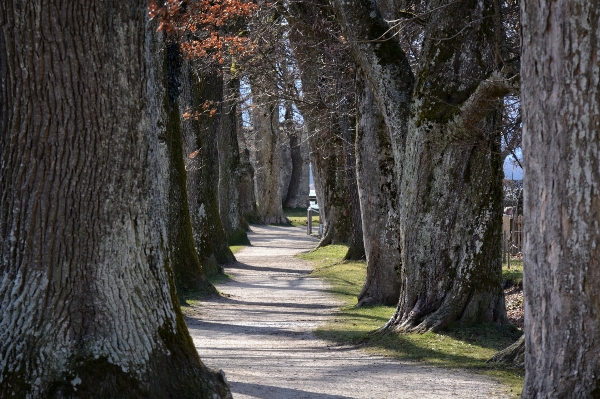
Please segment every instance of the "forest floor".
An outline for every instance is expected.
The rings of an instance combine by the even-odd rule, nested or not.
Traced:
[[[230,277],[216,285],[223,297],[188,302],[184,309],[189,329],[202,360],[211,368],[224,370],[235,399],[302,399],[397,398],[508,398],[502,386],[490,377],[469,371],[437,367],[370,354],[354,346],[339,345],[317,338],[313,331],[335,317],[340,304],[322,280],[311,276],[312,265],[294,256],[315,247],[317,240],[307,235],[302,227],[252,226],[253,232],[249,235],[252,245],[236,253],[237,262],[224,267]]]

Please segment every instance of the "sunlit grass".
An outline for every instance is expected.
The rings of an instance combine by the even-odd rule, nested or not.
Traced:
[[[340,309],[329,323],[317,329],[316,334],[322,338],[340,344],[360,344],[366,351],[382,355],[391,356],[404,360],[416,361],[431,365],[459,369],[467,369],[486,374],[501,381],[514,398],[520,397],[523,381],[522,371],[508,367],[487,365],[486,361],[498,351],[512,344],[523,333],[512,326],[500,326],[493,324],[485,324],[467,328],[453,328],[440,333],[410,334],[373,334],[373,332],[383,326],[394,313],[395,306],[380,306],[356,308],[357,298],[366,276],[366,267],[364,262],[341,262],[348,248],[344,245],[331,245],[298,256],[313,263],[315,269],[312,275],[324,279],[329,283],[331,292],[343,303]],[[516,264],[509,273],[516,273]]]
[[[292,226],[299,227],[303,227],[307,226],[307,208],[284,208],[284,215],[289,219]],[[319,215],[314,212],[312,218],[314,228],[318,230],[319,219]]]
[[[229,247],[233,254],[235,254],[244,248],[248,247],[245,245],[231,245],[233,246],[229,246]]]
[[[508,285],[522,285],[523,277],[523,261],[519,259],[519,260],[515,259],[511,259],[510,270],[508,267],[508,263],[504,261],[502,268],[503,280],[512,283]]]

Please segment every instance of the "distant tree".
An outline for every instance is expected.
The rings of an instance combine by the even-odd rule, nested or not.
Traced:
[[[164,190],[167,196],[165,221],[168,238],[168,249],[176,284],[179,292],[191,290],[216,294],[216,290],[208,280],[197,253],[193,236],[188,201],[185,161],[183,151],[183,140],[181,128],[181,116],[179,105],[182,59],[178,44],[168,39],[164,50],[157,54],[166,59],[166,62],[159,62],[156,73],[161,75],[163,80],[165,116],[165,131],[159,137],[159,142],[165,144],[164,148],[163,165],[166,186]]]
[[[189,158],[188,184],[192,226],[201,261],[210,273],[221,269],[213,262],[228,263],[235,259],[228,247],[229,242],[248,242],[240,209],[239,186],[239,155],[235,117],[236,90],[229,87],[230,80],[225,80],[222,69],[224,65],[232,65],[234,59],[248,55],[253,47],[251,42],[243,33],[243,22],[256,8],[256,4],[235,0],[195,0],[184,2],[169,0],[160,5],[151,0],[148,13],[159,22],[159,30],[167,31],[179,44],[184,57],[184,77],[180,83],[185,86],[181,110],[186,120],[183,125],[185,149]]]
[[[144,398],[232,398],[225,382],[201,363],[178,306],[165,240],[163,177],[159,165],[159,133],[164,134],[164,90],[161,71],[154,63],[164,63],[164,57],[157,56],[155,29],[148,21],[145,1],[41,1],[17,2],[9,0],[0,2],[0,315],[0,397],[41,398]]]
[[[218,190],[219,163],[218,142],[221,126],[223,91],[223,75],[217,71],[199,73],[192,65],[193,61],[185,61],[182,70],[181,91],[179,106],[184,118],[181,125],[183,137],[184,150],[188,158],[187,167],[187,178],[188,198],[193,234],[200,260],[207,274],[223,273],[222,267],[217,264],[225,264],[236,260],[228,246],[227,237],[220,218]]]
[[[400,239],[397,227],[399,220],[397,198],[397,184],[390,140],[383,118],[376,104],[372,89],[362,73],[357,77],[357,101],[358,105],[356,150],[357,156],[357,169],[360,203],[362,216],[367,268],[367,276],[362,289],[358,296],[358,306],[370,306],[379,304],[397,305],[400,293]]]
[[[312,169],[321,219],[324,225],[324,232],[319,246],[335,243],[349,243],[350,247],[346,255],[346,259],[364,259],[364,251],[362,225],[356,176],[355,139],[354,63],[348,51],[348,46],[339,39],[340,31],[331,7],[327,1],[317,1],[311,2],[291,1],[285,10],[286,19],[291,27],[289,37],[297,63],[297,67],[302,84],[302,95],[298,97],[298,106],[309,132],[309,145]]]
[[[600,396],[599,370],[600,366],[600,328],[598,287],[600,279],[600,162],[598,57],[600,33],[600,3],[582,0],[550,0],[537,2],[525,1],[521,5],[523,30],[522,77],[525,245],[524,249],[525,347],[525,381],[522,398],[596,398]]]
[[[254,143],[256,161],[255,176],[255,188],[257,208],[257,214],[261,223],[274,224],[289,223],[283,212],[280,178],[281,164],[281,152],[278,144],[280,140],[279,121],[279,103],[276,97],[261,94],[256,92],[259,85],[253,85],[253,110],[252,114]]]
[[[225,74],[224,87],[224,99],[221,109],[221,126],[218,134],[219,178],[218,192],[219,196],[219,212],[221,220],[229,245],[250,245],[246,232],[249,226],[245,218],[242,203],[243,199],[241,186],[243,170],[238,142],[238,111],[237,106],[240,87],[239,78],[233,74]]]

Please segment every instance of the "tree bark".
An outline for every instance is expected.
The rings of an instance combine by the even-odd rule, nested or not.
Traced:
[[[498,107],[494,102],[509,90],[486,84],[494,69],[493,25],[484,24],[494,7],[490,1],[455,3],[445,0],[432,2],[425,29],[423,46],[414,91],[412,73],[402,50],[393,38],[380,42],[387,29],[380,15],[376,3],[360,2],[349,5],[335,0],[336,12],[352,44],[353,54],[368,78],[389,133],[398,181],[398,207],[400,216],[401,290],[397,311],[384,328],[399,331],[422,331],[442,329],[452,324],[470,324],[486,321],[506,322],[501,279],[500,245],[501,185],[502,172],[499,158]]]
[[[524,367],[525,345],[525,335],[522,335],[518,340],[503,350],[495,354],[492,358],[487,361],[487,363],[501,363],[516,367],[523,369]]]
[[[168,255],[165,250],[164,197],[159,157],[158,126],[164,129],[165,99],[162,77],[154,64],[165,60],[155,47],[154,29],[148,22],[146,1],[18,2],[7,0],[0,4],[0,315],[0,397],[59,398],[114,397],[232,398],[225,383],[201,363],[178,307]]]
[[[166,129],[163,135],[159,135],[159,146],[160,154],[164,153],[162,165],[163,173],[166,177],[164,190],[167,194],[166,206],[167,212],[165,219],[169,244],[168,249],[178,292],[192,290],[213,294],[217,293],[216,289],[206,278],[196,251],[193,238],[187,196],[186,173],[182,150],[183,146],[178,102],[182,58],[176,42],[167,42],[165,51],[159,54],[166,61],[159,64],[162,69],[166,89],[162,95],[166,97],[164,103],[166,118]],[[157,73],[162,70],[157,68]]]
[[[600,139],[598,135],[599,93],[599,68],[597,58],[598,51],[600,6],[597,2],[556,0],[543,2],[525,2],[521,4],[523,27],[522,83],[525,235],[524,246],[525,341],[526,345],[524,398],[595,398],[600,396],[600,331],[598,285],[600,281],[600,248],[599,244],[600,202]]]
[[[342,145],[348,197],[348,204],[351,215],[352,228],[349,243],[349,248],[343,260],[361,260],[365,259],[365,248],[363,240],[362,218],[361,213],[357,182],[356,159],[356,147],[355,143],[356,133],[356,128],[353,124],[353,118],[351,118],[349,108],[347,104],[348,100],[348,95],[343,95],[341,100],[339,120],[339,124],[341,132]]]
[[[379,112],[371,88],[361,72],[357,79],[357,132],[356,142],[358,190],[362,217],[367,269],[366,281],[358,297],[358,306],[393,305],[398,303],[400,291],[400,267],[401,263],[397,203],[397,181],[394,171],[394,162],[390,140],[383,118]]]
[[[239,91],[239,79],[229,77],[225,85],[225,97],[226,101],[222,106],[221,126],[218,137],[219,171],[219,184],[218,188],[219,198],[219,212],[222,224],[227,237],[228,245],[249,245],[250,241],[246,235],[247,223],[244,218],[240,202],[241,173],[240,154],[238,143],[237,122],[237,108],[236,103]]]
[[[343,138],[350,133],[347,108],[340,107],[340,101],[347,101],[342,92],[333,90],[333,80],[339,89],[342,85],[345,77],[339,69],[330,69],[323,54],[328,47],[335,48],[338,43],[333,43],[329,31],[325,33],[314,28],[326,14],[331,15],[331,9],[327,1],[321,1],[309,3],[296,1],[290,3],[291,14],[288,19],[292,27],[290,40],[304,61],[299,63],[302,82],[303,99],[297,104],[302,113],[308,133],[309,158],[311,164],[321,220],[323,224],[323,234],[319,246],[335,243],[351,243],[353,236],[353,216],[349,194],[348,179],[346,163],[346,155],[345,148],[351,153],[352,149],[344,147]],[[360,239],[356,239],[354,248],[359,248],[356,252],[360,258]],[[336,55],[347,55],[342,51]]]
[[[218,168],[219,164],[217,138],[220,129],[221,103],[223,96],[223,79],[216,73],[200,76],[194,71],[189,61],[185,61],[182,67],[180,105],[181,114],[193,114],[181,123],[184,140],[184,156],[188,157],[187,174],[188,200],[195,244],[200,260],[207,275],[223,273],[221,265],[235,260],[228,246],[225,232],[220,220],[218,201]],[[202,107],[207,101],[211,102],[208,108]],[[217,110],[211,117],[210,113],[213,109]]]
[[[331,244],[346,244],[351,240],[352,228],[352,218],[348,198],[347,177],[345,171],[345,161],[342,141],[340,135],[336,135],[330,130],[331,126],[318,129],[310,117],[315,117],[314,112],[305,116],[305,122],[312,133],[309,143],[313,176],[319,207],[319,216],[324,228],[319,247]]]
[[[303,150],[301,131],[295,127],[292,117],[292,111],[291,102],[286,105],[285,126],[285,131],[289,143],[290,153],[291,169],[290,180],[287,189],[283,206],[289,208],[308,207],[308,179],[305,175],[309,174],[306,166],[308,163],[308,159],[303,159],[308,157],[308,152]]]
[[[254,168],[251,161],[251,156],[246,137],[245,136],[245,129],[238,129],[238,143],[240,147],[240,201],[241,199],[240,207],[245,219],[248,223],[260,223],[256,202],[254,178]],[[240,124],[238,119],[238,128]]]
[[[253,96],[253,133],[255,137],[256,158],[255,183],[257,210],[258,216],[261,223],[270,224],[285,224],[290,223],[283,213],[280,178],[281,158],[280,149],[278,145],[279,135],[279,113],[277,100],[269,97],[265,98],[258,94]]]

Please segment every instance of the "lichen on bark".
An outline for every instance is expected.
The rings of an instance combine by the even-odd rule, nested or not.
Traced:
[[[0,260],[0,396],[37,398],[60,397],[231,397],[228,388],[202,365],[179,311],[169,262],[168,239],[165,223],[166,176],[162,174],[159,135],[165,135],[163,56],[156,41],[156,27],[148,21],[146,1],[95,1],[69,4],[59,1],[17,3],[9,0],[0,3],[0,152]]]
[[[350,43],[355,58],[366,75],[389,134],[394,160],[398,198],[396,205],[399,216],[400,296],[396,313],[383,329],[397,331],[422,331],[442,329],[454,324],[472,324],[485,321],[506,322],[506,315],[501,287],[500,238],[500,206],[502,173],[499,155],[499,96],[508,91],[477,90],[496,68],[493,46],[494,34],[483,21],[493,7],[491,1],[468,1],[457,4],[442,0],[430,3],[423,35],[424,39],[419,63],[416,67],[416,81],[402,49],[394,37],[388,37],[380,46],[381,38],[389,34],[378,8],[379,2],[360,1],[351,5],[334,0],[336,13]],[[475,95],[487,94],[485,111],[470,112],[465,109],[469,104],[482,104]]]

